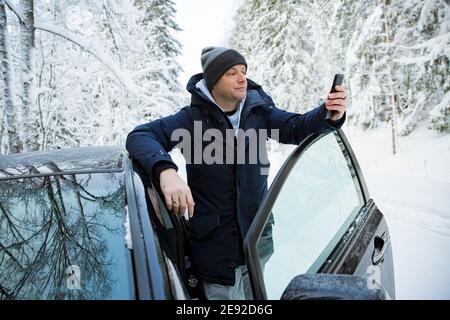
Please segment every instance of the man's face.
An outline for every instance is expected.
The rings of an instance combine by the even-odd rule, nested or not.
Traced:
[[[246,96],[247,86],[246,71],[246,66],[242,64],[236,65],[227,70],[223,76],[218,81],[213,88],[213,93],[215,96],[219,96],[223,99],[230,101],[242,100]]]

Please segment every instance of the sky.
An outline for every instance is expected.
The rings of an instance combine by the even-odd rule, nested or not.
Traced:
[[[176,6],[177,12],[175,18],[182,31],[174,35],[183,46],[182,53],[178,60],[184,71],[180,76],[180,82],[184,87],[191,76],[202,71],[201,69],[200,56],[202,48],[209,46],[224,46],[231,31],[233,26],[233,17],[238,7],[244,0],[176,0]]]

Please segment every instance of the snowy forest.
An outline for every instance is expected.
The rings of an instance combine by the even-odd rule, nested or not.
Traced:
[[[172,112],[175,107],[183,103],[184,97],[177,78],[181,69],[174,59],[180,54],[180,45],[170,33],[179,29],[172,18],[176,8],[172,1],[120,0],[89,1],[55,0],[1,0],[0,5],[1,107],[2,126],[0,131],[1,153],[10,153],[78,146],[119,144],[123,142],[130,129],[138,123]]]
[[[179,79],[182,69],[177,60],[183,48],[174,35],[181,30],[175,19],[176,3],[171,0],[0,0],[0,154],[81,146],[123,144],[127,133],[138,124],[170,114],[188,103],[188,95]],[[301,113],[320,103],[328,92],[335,73],[344,73],[349,99],[348,124],[368,131],[384,124],[391,126],[394,134],[400,136],[412,133],[419,122],[426,122],[429,129],[439,132],[450,132],[450,1],[446,0],[244,0],[234,18],[234,26],[227,45],[243,53],[249,65],[248,77],[261,84],[282,109]]]

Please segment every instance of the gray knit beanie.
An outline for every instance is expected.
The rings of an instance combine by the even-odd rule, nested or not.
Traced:
[[[203,71],[203,75],[206,83],[207,88],[211,91],[213,87],[224,73],[229,69],[234,66],[240,64],[244,64],[247,69],[247,64],[245,59],[240,53],[233,49],[226,48],[220,47],[214,47],[210,46],[203,49],[201,56],[201,63]]]

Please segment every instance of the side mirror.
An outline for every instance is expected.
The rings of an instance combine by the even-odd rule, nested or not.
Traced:
[[[282,295],[280,300],[382,300],[389,299],[388,295],[382,286],[377,283],[373,285],[367,277],[361,276],[334,274],[301,274],[292,279]]]

